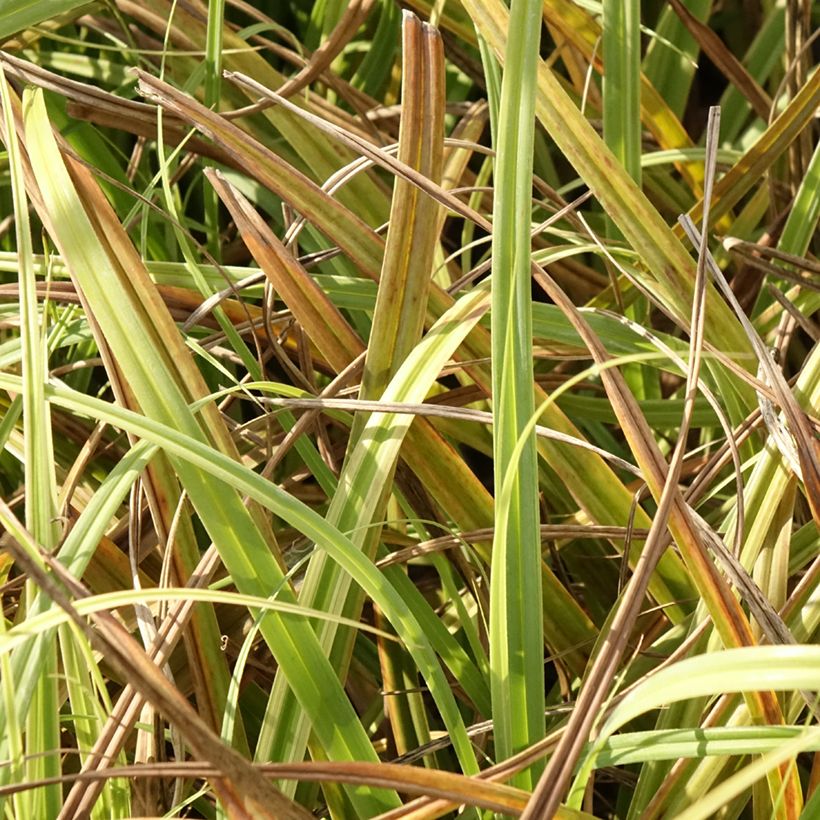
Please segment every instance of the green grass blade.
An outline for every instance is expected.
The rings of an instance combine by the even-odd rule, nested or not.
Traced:
[[[25,521],[32,536],[49,552],[55,547],[59,538],[55,465],[50,412],[43,393],[48,376],[47,352],[44,342],[45,313],[39,312],[32,256],[33,252],[22,160],[15,127],[11,91],[0,67],[0,89],[14,205],[15,229],[20,267],[19,278],[23,385],[22,396],[22,415],[24,427],[25,489]],[[31,707],[26,717],[26,778],[33,781],[56,776],[60,774],[60,727],[58,721],[60,698],[58,689],[56,645],[53,638],[44,656],[45,664],[35,685]],[[37,816],[53,816],[59,808],[61,797],[59,788],[53,785],[31,794],[30,810]],[[30,581],[26,586],[27,605],[36,596],[36,588]]]
[[[453,736],[453,742],[468,771],[477,769],[470,762],[473,752],[454,702],[451,690],[430,647],[424,632],[393,588],[350,540],[314,511],[243,465],[211,448],[205,443],[165,424],[78,393],[62,386],[54,385],[45,390],[49,400],[78,412],[97,417],[140,437],[161,445],[177,463],[181,460],[218,479],[222,488],[226,484],[245,494],[283,518],[329,553],[384,611],[423,671]],[[305,623],[311,637],[306,639],[299,627],[304,622],[290,618],[282,622],[271,612],[271,625],[280,630],[287,624],[288,633],[295,634],[294,642],[303,639],[293,650],[302,657],[303,672],[296,690],[316,673],[315,667],[308,676],[307,664],[315,664],[322,670],[311,650],[311,645],[316,639],[312,629]],[[401,386],[408,373],[429,363],[428,346],[422,346],[416,360],[397,374],[396,383]],[[324,727],[313,726],[317,735],[341,733],[339,714],[334,712],[335,717]],[[245,584],[249,594],[265,596],[271,587],[281,589],[281,582],[270,586]],[[21,384],[18,377],[0,373],[0,388],[15,389]],[[428,338],[428,344],[451,343],[446,334],[440,332]],[[332,690],[318,688],[315,696],[324,702],[332,696]],[[459,331],[466,332],[460,321],[449,330],[456,338]],[[472,306],[487,301],[483,293],[471,299]],[[398,426],[407,425],[408,419],[399,417],[393,423]],[[378,427],[385,422],[375,414],[373,424]],[[242,589],[242,577],[233,573],[238,586]],[[303,702],[303,709],[312,706]],[[281,645],[275,641],[277,652]]]
[[[656,38],[651,42],[642,68],[648,79],[678,117],[683,115],[695,70],[695,63],[698,53],[698,46],[681,22],[670,5],[663,9],[659,22],[655,27]],[[684,5],[698,20],[704,20],[709,16],[712,4],[710,0],[684,0]]]
[[[595,764],[596,768],[614,765],[623,765],[651,760],[676,760],[680,758],[699,758],[703,756],[741,756],[765,753],[777,749],[785,741],[802,735],[806,729],[801,726],[740,726],[661,730],[622,733],[611,737],[598,749]],[[820,746],[816,746],[811,750],[818,751]],[[814,744],[820,744],[819,736]]]
[[[621,165],[639,186],[641,181],[641,122],[640,97],[640,0],[603,0],[603,51],[604,63],[603,104],[604,139]]]
[[[587,754],[575,783],[584,783],[599,747],[619,728],[643,713],[659,706],[682,700],[736,691],[793,691],[797,690],[816,691],[820,685],[820,647],[805,645],[787,646],[761,646],[737,648],[690,658],[659,671],[629,692],[615,708],[602,727],[598,739]]]
[[[34,27],[60,15],[72,13],[92,4],[91,0],[8,0],[3,4],[2,15],[0,19],[0,42],[23,30]]]
[[[798,256],[805,254],[815,233],[820,213],[820,144],[815,149],[805,176],[801,183],[777,246],[779,250]]]
[[[164,313],[148,312],[127,288],[140,285],[139,272],[131,270],[127,280],[121,278],[121,271],[98,237],[55,144],[40,94],[31,99],[27,113],[27,145],[53,229],[66,261],[81,282],[88,301],[143,410],[207,446],[208,439],[189,408],[175,372],[180,363],[172,360],[168,345],[178,336],[174,327],[163,346],[149,343],[157,330],[152,324],[163,319]],[[287,674],[323,745],[334,759],[375,759],[375,755],[361,725],[308,624],[271,615],[261,631]],[[236,492],[228,493],[198,468],[177,459],[173,465],[240,591],[265,596],[278,588],[286,596],[282,572],[257,524]],[[361,787],[349,792],[363,814],[395,805],[394,795]],[[345,722],[345,732],[338,731],[339,721]]]
[[[365,423],[356,445],[346,462],[339,489],[333,498],[327,517],[329,523],[351,534],[351,538],[359,547],[368,537],[367,530],[380,503],[381,489],[393,471],[399,448],[413,418],[394,414],[373,414]],[[445,362],[486,309],[486,294],[479,290],[464,297],[424,338],[405,361],[381,397],[382,401],[413,401],[423,397]],[[329,572],[323,563],[312,561],[300,599],[307,605],[327,611],[342,613],[350,582],[345,576]],[[454,745],[465,771],[473,770],[476,766],[470,744],[464,745],[462,719],[452,709],[448,687],[438,690],[438,660],[433,666],[427,660],[420,668],[435,696],[443,717],[454,736]],[[282,744],[291,744],[294,732],[285,722],[295,714],[287,708],[270,729],[270,748],[281,751]],[[331,622],[320,628],[320,641],[330,652],[337,630]],[[270,700],[280,708],[288,700],[280,681],[276,681]],[[410,610],[408,614],[415,629],[423,636],[428,630],[418,626],[417,616]],[[399,631],[412,653],[412,643],[421,640]],[[397,629],[389,607],[381,607]],[[332,585],[323,582],[326,577],[335,578]]]
[[[531,431],[518,459],[515,453],[516,443],[535,412],[533,396],[530,207],[535,115],[536,67],[539,47],[541,3],[516,0],[512,5],[502,79],[497,134],[493,220],[492,324],[494,476],[497,504],[492,560],[490,626],[490,671],[497,758],[506,759],[541,739],[544,733],[543,641],[542,622],[531,614],[542,611],[541,558],[538,501],[538,475],[535,437]],[[510,472],[516,475],[507,506],[500,501],[502,485]],[[516,785],[530,789],[534,783],[532,771],[516,779]]]

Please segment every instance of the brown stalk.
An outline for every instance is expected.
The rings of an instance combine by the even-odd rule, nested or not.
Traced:
[[[309,62],[293,77],[288,80],[277,91],[283,97],[293,96],[317,79],[328,69],[335,58],[344,48],[356,33],[361,24],[366,20],[375,4],[375,0],[351,0],[338,23],[329,37],[313,54]]]
[[[390,788],[411,795],[420,795],[518,816],[526,804],[527,794],[519,789],[490,781],[478,780],[454,773],[392,763],[312,761],[303,763],[265,763],[252,765],[257,772],[274,778],[310,782],[324,782]],[[59,783],[104,781],[115,778],[163,778],[167,777],[215,779],[223,775],[222,771],[212,764],[193,761],[177,761],[165,763],[113,767],[103,772],[84,772],[24,783],[0,786],[0,796],[7,796],[38,787]]]
[[[367,273],[371,269],[370,260],[363,257],[358,246],[353,240],[355,235],[371,235],[372,231],[366,223],[325,192],[304,174],[291,166],[240,128],[170,85],[142,71],[137,71],[140,93],[193,125],[201,132],[219,144],[231,154],[233,167],[238,167],[298,210],[300,206],[308,214],[312,208],[321,208],[324,218],[350,224],[349,242],[343,248],[360,268]],[[241,152],[228,146],[241,144]],[[293,105],[287,101],[282,101],[284,107]],[[298,113],[307,114],[294,105]],[[258,85],[268,95],[272,93]],[[269,168],[275,169],[275,173],[269,172]],[[300,201],[295,201],[298,194]]]
[[[608,692],[622,656],[652,573],[662,553],[667,522],[691,571],[725,645],[730,646],[754,645],[754,640],[749,623],[728,586],[711,561],[704,543],[677,485],[677,480],[685,448],[685,431],[681,434],[670,465],[666,464],[639,409],[620,372],[615,369],[602,369],[601,377],[624,433],[659,505],[646,544],[599,653],[586,677],[568,726],[546,768],[523,816],[527,820],[553,816],[559,806],[578,759]],[[687,379],[686,406],[682,430],[686,429],[694,401],[702,342],[706,255],[702,245],[699,257],[695,305],[692,324],[692,352]],[[564,311],[598,363],[605,364],[608,355],[577,309],[544,271],[539,270],[534,276],[555,303]],[[782,719],[777,701],[771,693],[753,693],[747,699],[753,716],[775,723]],[[715,133],[711,132],[706,191],[710,191],[714,171]],[[796,785],[790,777],[786,784],[790,806]],[[705,199],[707,215],[710,198]]]
[[[274,289],[281,297],[303,329],[310,334],[315,345],[337,373],[364,350],[364,345],[336,307],[309,275],[284,244],[265,223],[243,195],[216,169],[208,168],[204,173],[231,214],[244,241]]]

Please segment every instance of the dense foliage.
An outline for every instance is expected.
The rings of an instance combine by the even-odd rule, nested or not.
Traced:
[[[271,0],[5,0],[0,11],[0,411],[0,746],[0,811],[8,818],[220,817],[333,818],[476,816],[669,818],[820,817],[819,647],[820,391],[818,220],[820,205],[816,8],[801,0],[584,1]]]

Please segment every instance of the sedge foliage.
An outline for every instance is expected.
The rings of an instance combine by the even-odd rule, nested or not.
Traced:
[[[818,739],[820,448],[819,262],[820,164],[815,114],[820,100],[811,4],[533,0],[255,2],[6,0],[0,22],[0,314],[0,591],[0,812],[5,817],[420,817],[497,815],[620,818],[817,816]]]

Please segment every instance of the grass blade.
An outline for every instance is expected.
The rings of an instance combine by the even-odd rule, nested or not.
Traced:
[[[160,302],[148,315],[144,300],[155,299],[139,262],[131,252],[132,269],[125,275],[122,267],[127,257],[110,255],[100,236],[115,237],[120,228],[101,202],[95,218],[110,220],[105,231],[97,233],[73,185],[83,179],[82,169],[74,167],[75,177],[70,178],[51,134],[42,100],[35,96],[28,113],[27,142],[42,193],[48,197],[46,207],[65,259],[79,281],[144,411],[180,428],[195,440],[212,445],[189,408],[177,370],[188,357],[183,347],[175,360],[167,346],[178,335],[172,324],[162,347],[146,343],[157,334],[157,322],[171,322]],[[261,629],[273,652],[290,673],[304,707],[313,715],[314,729],[333,756],[342,759],[373,759],[375,753],[317,642],[308,623],[287,621],[272,614]],[[236,493],[226,494],[199,470],[177,462],[174,466],[193,503],[212,534],[227,567],[241,591],[263,595],[282,588],[283,576],[259,527]],[[365,813],[395,802],[390,796],[358,790],[350,796]],[[348,715],[348,729],[342,737],[327,720],[327,714]]]
[[[541,625],[530,613],[542,610],[537,458],[534,434],[526,429],[535,412],[532,388],[533,383],[530,273],[531,263],[530,208],[535,111],[536,64],[538,59],[541,3],[518,0],[512,4],[501,87],[496,147],[492,285],[493,434],[495,490],[498,501],[491,570],[490,663],[497,757],[506,759],[544,737],[543,636]],[[515,474],[507,503],[502,503],[502,488],[508,476]],[[517,777],[517,785],[531,788],[533,773]],[[516,447],[520,436],[527,435],[527,443],[517,454]]]

